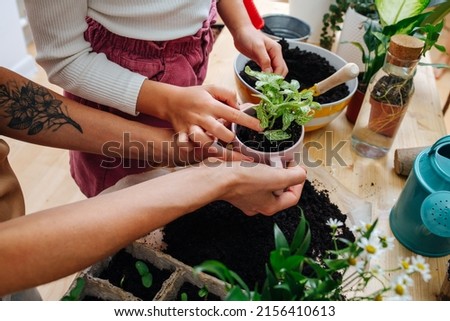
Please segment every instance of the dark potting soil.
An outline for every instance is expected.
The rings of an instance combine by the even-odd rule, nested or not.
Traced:
[[[199,292],[201,289],[194,285],[188,282],[184,282],[186,283],[183,283],[179,290],[177,294],[177,300],[182,300],[181,296],[183,295],[181,294],[186,294],[188,302],[189,301],[219,301],[222,299],[216,295],[212,293],[206,293],[206,295],[202,296],[200,296]]]
[[[270,140],[266,138],[263,134],[243,126],[237,125],[236,130],[236,134],[240,141],[249,147],[255,150],[266,152],[275,152],[284,150],[294,145],[300,138],[302,134],[303,127],[294,122],[290,126],[286,131],[290,136],[290,138],[282,140]],[[281,122],[281,118],[278,118],[273,129],[281,129],[282,125]],[[280,123],[277,127],[277,122]]]
[[[252,289],[256,284],[261,285],[265,278],[265,265],[268,261],[270,252],[275,248],[273,231],[275,223],[279,226],[290,242],[299,222],[300,209],[296,206],[292,207],[271,216],[258,215],[250,217],[245,215],[237,208],[226,202],[218,201],[212,203],[169,224],[164,229],[164,240],[167,244],[166,253],[188,265],[195,266],[207,260],[218,260],[222,262],[239,275]],[[330,229],[325,223],[330,217],[346,222],[346,215],[342,214],[337,206],[330,202],[327,191],[317,191],[310,182],[306,181],[298,206],[302,208],[310,226],[311,234],[311,245],[308,251],[309,256],[320,259],[325,255],[326,250],[333,249],[333,243],[331,239]],[[351,240],[355,240],[352,232],[344,225],[342,237]]]
[[[282,48],[283,57],[288,67],[289,71],[285,78],[289,82],[293,79],[299,81],[302,89],[310,88],[315,84],[326,78],[336,72],[336,68],[332,66],[327,59],[315,53],[304,50],[300,50],[298,47],[294,48],[289,48],[289,44],[285,40],[280,40],[279,43],[281,44]],[[349,93],[348,86],[344,83],[333,88],[321,95],[315,98],[315,101],[323,104],[337,101],[346,97]],[[256,80],[248,75],[242,70],[240,75],[245,82],[254,88]],[[254,61],[250,60],[247,64],[252,70],[260,71],[261,69]]]
[[[142,285],[141,277],[136,269],[135,264],[138,260],[138,259],[134,257],[124,249],[122,249],[113,256],[108,266],[100,273],[99,278],[106,279],[112,284],[123,289],[124,290],[143,300],[152,300],[157,293],[161,288],[163,282],[170,276],[171,272],[167,270],[160,270],[147,261],[144,261],[153,277],[153,284],[148,289]]]

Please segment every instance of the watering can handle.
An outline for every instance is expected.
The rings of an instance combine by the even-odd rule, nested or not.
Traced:
[[[441,145],[446,143],[450,143],[450,135],[446,135],[437,140],[431,147],[428,153],[428,155],[430,155],[434,154],[437,148]]]

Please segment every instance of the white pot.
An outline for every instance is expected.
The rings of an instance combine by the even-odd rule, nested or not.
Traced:
[[[249,147],[236,136],[233,142],[233,149],[238,151],[244,155],[254,158],[254,162],[263,163],[276,167],[283,168],[287,166],[287,164],[295,159],[296,154],[301,152],[303,145],[304,134],[305,132],[303,125],[301,135],[299,139],[295,144],[288,148],[280,151],[267,152],[259,151]],[[250,115],[254,116],[256,112],[253,105],[247,105],[241,110]],[[237,124],[232,122],[232,130],[236,135]]]
[[[358,65],[360,71],[365,71],[365,66],[362,60],[362,51],[350,42],[357,42],[361,44],[365,50],[367,50],[363,38],[365,32],[364,23],[370,19],[365,16],[360,14],[353,9],[349,8],[346,13],[344,17],[344,22],[342,26],[342,30],[340,34],[339,40],[337,44],[336,53],[348,62],[352,62]]]
[[[323,22],[322,22],[324,14],[328,12],[330,4],[336,2],[333,0],[289,0],[289,14],[302,20],[306,22],[310,25],[311,29],[311,33],[309,37],[307,42],[315,44],[320,44],[320,36],[322,29]]]

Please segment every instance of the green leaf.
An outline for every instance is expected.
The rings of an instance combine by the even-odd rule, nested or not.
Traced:
[[[149,269],[146,263],[142,261],[138,260],[137,262],[136,260],[135,266],[140,276],[143,276],[148,274],[149,273]]]
[[[291,253],[297,255],[305,255],[310,245],[311,240],[311,236],[308,222],[307,221],[301,208],[300,208],[300,220],[298,225],[295,231],[294,236],[291,243],[290,248]]]
[[[264,131],[264,136],[268,139],[272,141],[274,141],[288,139],[292,136],[280,129],[277,130],[268,130]]]
[[[198,292],[198,296],[201,298],[205,298],[209,293],[208,289],[206,287],[202,287]]]
[[[450,1],[444,1],[435,7],[427,17],[422,23],[422,25],[426,25],[429,24],[434,25],[438,23],[444,19],[450,12]]]
[[[276,250],[285,249],[289,249],[289,245],[287,240],[280,228],[279,228],[277,224],[274,224],[274,230],[275,248]]]
[[[394,24],[403,19],[413,16],[423,12],[430,2],[430,0],[375,0],[375,2],[382,25],[390,25]]]
[[[151,273],[149,273],[142,276],[141,275],[141,279],[142,285],[146,288],[150,288],[152,286],[153,282],[153,277]]]
[[[68,295],[62,297],[61,301],[75,301],[80,300],[81,296],[82,293],[85,287],[86,282],[84,278],[83,277],[79,277],[76,279],[76,283],[74,287],[75,288],[72,288]]]

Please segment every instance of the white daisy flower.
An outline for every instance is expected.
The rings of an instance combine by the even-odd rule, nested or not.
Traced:
[[[382,253],[383,249],[382,245],[378,237],[372,236],[368,239],[364,237],[363,237],[358,241],[357,245],[361,248],[363,249],[363,251],[362,255],[368,258],[368,259],[372,259],[377,257]]]
[[[411,298],[408,287],[412,286],[413,282],[411,278],[405,274],[401,274],[403,275],[399,275],[393,282],[392,281],[391,288],[394,293],[394,296],[389,298],[389,300],[410,300]]]
[[[420,273],[424,281],[427,282],[431,279],[430,269],[428,263],[426,263],[425,258],[419,255],[412,257],[412,261],[411,263],[413,267],[414,270]]]
[[[329,218],[326,223],[330,228],[334,230],[341,226],[343,226],[343,223],[337,219],[331,218]]]
[[[405,258],[400,258],[400,265],[401,269],[405,271],[405,273],[410,274],[414,272],[415,271],[413,266],[412,266],[410,262],[411,260],[410,256]]]

